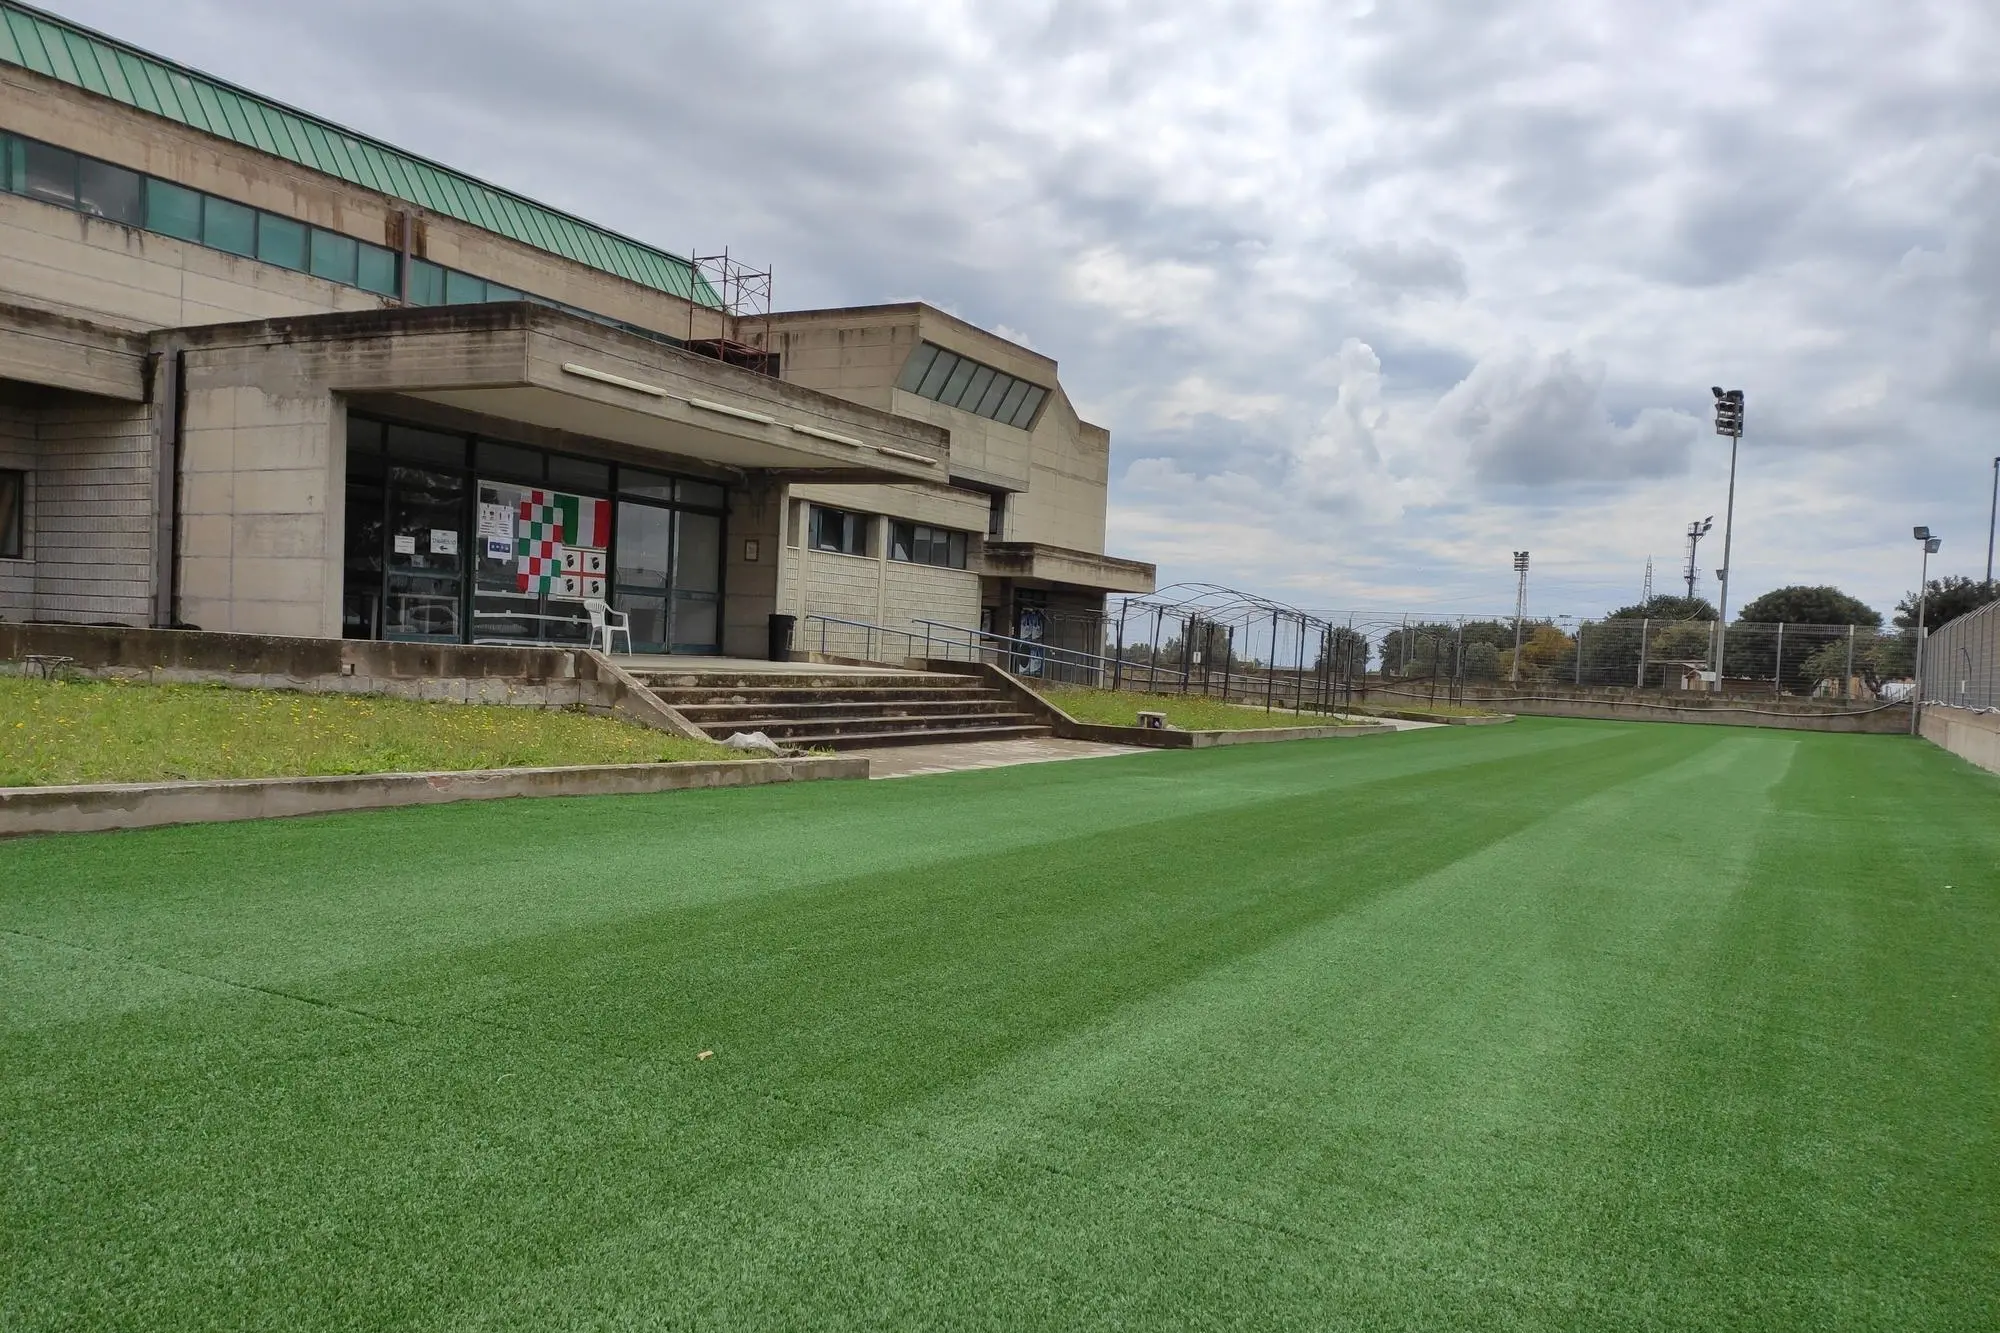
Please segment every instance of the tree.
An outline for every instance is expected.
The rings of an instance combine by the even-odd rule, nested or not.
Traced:
[[[1357,678],[1365,674],[1370,654],[1370,646],[1365,634],[1341,625],[1333,629],[1330,635],[1322,640],[1315,662],[1315,669],[1328,671],[1334,679]]]
[[[1522,679],[1543,681],[1558,678],[1564,668],[1574,663],[1575,641],[1552,624],[1544,622],[1535,626],[1524,641],[1520,654],[1522,664],[1520,674]],[[1501,655],[1501,674],[1511,678],[1513,653],[1511,649]]]
[[[1769,591],[1745,604],[1739,612],[1738,623],[1753,624],[1854,625],[1875,628],[1883,623],[1880,613],[1834,587],[1795,585]]]
[[[1929,581],[1925,619],[1926,627],[1933,629],[2000,598],[2000,581],[1989,583],[1962,576],[1950,575]],[[1894,624],[1911,629],[1917,624],[1918,594],[1912,591],[1898,603]]]
[[[1716,607],[1704,598],[1659,594],[1647,601],[1620,608],[1606,616],[1607,620],[1643,619],[1681,621],[1712,621],[1718,618]]]
[[[1490,681],[1499,679],[1501,672],[1501,653],[1493,644],[1485,642],[1476,642],[1467,646],[1464,651],[1464,666],[1466,679]]]

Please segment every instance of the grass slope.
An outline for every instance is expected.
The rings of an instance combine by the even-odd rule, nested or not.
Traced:
[[[559,711],[421,702],[391,698],[80,680],[45,681],[0,675],[0,786],[317,775],[737,758],[736,752],[621,721]]]
[[[0,844],[0,981],[6,996],[0,1120],[7,1128],[5,1327],[561,1328],[712,1327],[1760,1328],[1988,1329],[2000,1295],[2000,784],[1927,745],[1896,738],[1525,719],[1516,725],[1043,765],[912,781],[469,806]]]

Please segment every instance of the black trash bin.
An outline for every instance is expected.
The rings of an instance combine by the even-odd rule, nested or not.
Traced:
[[[768,632],[768,658],[773,661],[790,661],[796,618],[790,614],[774,614],[769,615]]]

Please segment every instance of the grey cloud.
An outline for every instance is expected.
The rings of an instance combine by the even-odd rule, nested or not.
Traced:
[[[1441,294],[1462,298],[1468,289],[1464,258],[1455,250],[1431,240],[1418,240],[1406,243],[1393,241],[1353,246],[1342,252],[1342,257],[1371,292],[1388,298],[1404,294]]]
[[[1483,361],[1467,378],[1442,397],[1435,412],[1439,426],[1466,445],[1476,477],[1491,485],[1547,487],[1670,476],[1685,472],[1699,423],[1685,414],[1654,408],[1641,411],[1627,426],[1613,423],[1602,402],[1604,368],[1583,363],[1566,351],[1547,358],[1521,351]]]

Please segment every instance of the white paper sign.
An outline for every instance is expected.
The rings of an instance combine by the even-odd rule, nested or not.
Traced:
[[[437,555],[457,555],[459,550],[458,531],[450,529],[431,529],[430,534],[430,553]]]
[[[393,537],[393,550],[395,554],[404,555],[414,555],[416,551],[416,540],[414,534],[398,534]]]
[[[505,560],[511,559],[515,553],[513,541],[505,537],[487,536],[485,540],[485,554],[488,559]]]
[[[514,535],[514,516],[512,508],[505,504],[483,503],[479,506],[478,530],[481,536],[511,539]]]

